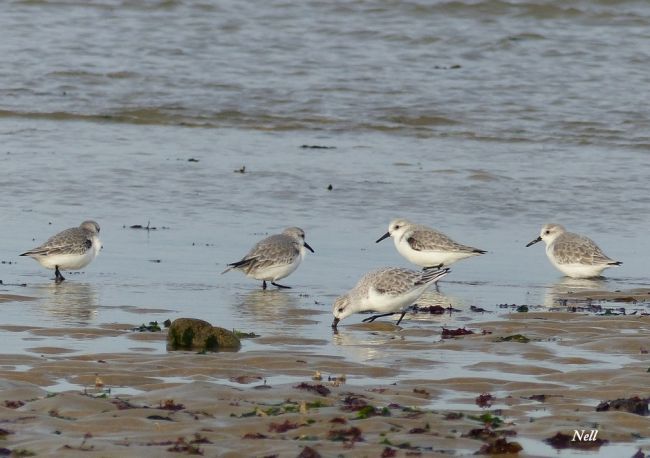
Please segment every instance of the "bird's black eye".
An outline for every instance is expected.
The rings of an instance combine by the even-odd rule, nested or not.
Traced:
[[[551,231],[547,230],[546,229],[545,234],[549,235],[547,234],[550,234],[550,232]]]
[[[343,307],[339,307],[338,310],[339,313],[343,312],[344,308]]]
[[[394,228],[394,229],[398,229],[401,227],[399,225],[395,225]]]

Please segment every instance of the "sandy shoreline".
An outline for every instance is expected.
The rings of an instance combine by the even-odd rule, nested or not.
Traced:
[[[346,331],[402,335],[386,344],[400,347],[406,356],[391,366],[350,362],[338,357],[293,350],[202,354],[179,352],[160,354],[134,351],[127,353],[67,354],[65,347],[33,345],[25,355],[0,355],[0,428],[7,431],[1,447],[53,456],[176,456],[201,451],[206,456],[298,456],[306,445],[322,456],[455,456],[472,454],[502,436],[523,446],[522,456],[551,456],[556,452],[542,441],[560,432],[571,435],[575,429],[599,429],[598,439],[610,441],[599,449],[624,446],[630,457],[639,447],[650,453],[650,417],[619,411],[597,412],[595,408],[601,401],[633,397],[650,398],[648,383],[650,316],[598,316],[575,313],[512,313],[502,320],[468,323],[475,334],[439,341],[439,332],[396,327],[390,324],[352,325]],[[38,328],[3,326],[2,333],[24,332],[81,338],[129,333],[137,341],[165,339],[162,333],[133,334],[124,324],[100,328]],[[472,356],[462,376],[449,376],[442,362],[419,357],[417,351],[433,344],[441,355]],[[436,379],[417,379],[409,375],[409,368],[440,365]],[[481,408],[477,396],[488,393],[494,398]],[[530,341],[504,341],[505,337],[520,334]],[[495,424],[485,429],[485,421],[494,419]],[[323,380],[312,380],[318,370]],[[54,394],[46,387],[59,386]]]

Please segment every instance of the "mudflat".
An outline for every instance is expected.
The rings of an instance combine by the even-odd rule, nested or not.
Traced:
[[[181,453],[216,456],[453,456],[500,451],[499,447],[521,447],[520,455],[548,456],[557,453],[546,440],[556,437],[555,446],[631,455],[639,449],[650,452],[650,419],[647,415],[650,321],[647,315],[600,315],[560,312],[533,312],[508,314],[501,320],[473,322],[464,329],[473,333],[441,340],[434,330],[400,328],[386,323],[344,326],[341,331],[394,336],[383,344],[400,347],[405,357],[392,365],[352,362],[337,356],[297,350],[254,350],[235,353],[147,352],[70,354],[61,346],[31,347],[24,354],[0,355],[0,428],[5,439],[1,445],[14,453],[66,456],[177,456]],[[141,334],[117,325],[85,330],[89,339],[104,334],[163,340],[166,332]],[[25,332],[37,335],[78,335],[80,329],[4,328],[5,332]],[[557,441],[557,433],[573,437],[576,430],[597,435],[592,440]],[[418,356],[418,350],[434,346],[443,357],[440,361]],[[408,375],[412,369],[429,366],[434,377],[427,379]],[[445,359],[456,359],[462,370],[448,371]]]

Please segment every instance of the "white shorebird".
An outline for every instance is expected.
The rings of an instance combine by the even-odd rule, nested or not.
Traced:
[[[280,234],[270,236],[260,241],[239,261],[229,264],[222,274],[232,269],[239,269],[249,277],[263,281],[262,286],[266,290],[268,280],[272,285],[282,288],[290,288],[289,286],[279,285],[277,281],[288,276],[298,268],[308,248],[313,254],[314,250],[305,242],[305,235],[303,230],[297,227],[289,227]]]
[[[546,243],[546,253],[550,261],[559,271],[572,278],[591,278],[600,276],[603,270],[610,267],[621,265],[621,261],[615,261],[606,256],[598,246],[591,239],[578,234],[567,232],[565,228],[558,224],[546,224],[541,228],[540,236],[528,243],[526,248],[542,240]]]
[[[426,226],[414,224],[405,219],[396,219],[390,222],[388,231],[375,242],[378,243],[387,238],[392,236],[397,251],[409,261],[419,266],[426,268],[448,266],[460,260],[486,253],[486,251],[457,243],[444,234]]]
[[[99,237],[100,227],[95,221],[88,220],[81,223],[80,227],[69,228],[49,238],[46,242],[39,246],[21,254],[20,256],[29,256],[39,262],[43,267],[55,270],[55,280],[58,284],[65,279],[59,270],[78,270],[88,265],[99,253],[102,247]]]
[[[410,269],[393,267],[385,267],[370,272],[364,275],[352,290],[336,299],[333,308],[334,320],[331,327],[336,329],[339,321],[354,313],[365,311],[372,311],[381,312],[381,314],[372,316],[363,320],[363,322],[371,322],[380,317],[393,315],[398,313],[402,314],[396,323],[399,324],[411,305],[415,303],[425,291],[430,286],[451,271],[447,268],[431,269],[416,271]]]

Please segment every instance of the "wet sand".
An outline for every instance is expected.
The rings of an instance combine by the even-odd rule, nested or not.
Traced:
[[[456,456],[470,455],[500,438],[522,445],[521,456],[558,456],[558,452],[542,441],[559,433],[573,435],[573,431],[599,429],[597,438],[610,442],[592,447],[589,456],[632,456],[639,448],[650,453],[650,417],[621,411],[595,411],[601,401],[638,396],[648,398],[650,316],[620,316],[559,312],[510,313],[499,320],[467,323],[474,334],[442,340],[436,329],[398,327],[386,322],[342,326],[340,334],[361,333],[392,337],[383,344],[402,349],[404,358],[394,364],[350,362],[343,358],[296,349],[278,350],[272,338],[266,350],[244,351],[237,353],[200,354],[185,352],[154,354],[135,349],[127,353],[68,354],[64,347],[34,345],[24,354],[0,355],[0,428],[6,432],[2,447],[45,455],[72,456],[176,456],[201,452],[206,456],[309,456],[307,446],[322,456]],[[165,339],[164,333],[133,333],[127,324],[90,328],[3,328],[5,333],[26,332],[37,336],[54,335],[93,339],[103,336],[133,339],[135,343]],[[469,361],[463,367],[467,376],[449,376],[444,359]],[[425,379],[409,375],[417,367],[429,367],[435,376]],[[419,351],[434,346],[442,361],[421,357]],[[525,338],[506,339],[519,333]]]

